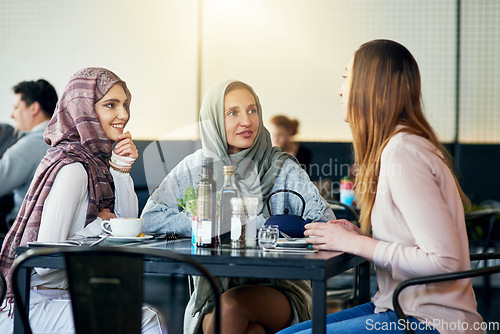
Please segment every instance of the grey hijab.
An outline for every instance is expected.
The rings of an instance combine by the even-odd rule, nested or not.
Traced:
[[[223,165],[236,165],[236,181],[242,197],[252,196],[259,198],[259,213],[262,209],[262,205],[266,200],[285,160],[290,158],[296,161],[294,157],[282,151],[277,147],[272,146],[269,132],[263,125],[262,109],[259,100],[252,87],[240,81],[226,80],[215,84],[205,93],[199,116],[201,137],[204,157],[214,157],[214,177],[217,183],[217,188],[221,187],[223,180]],[[224,99],[228,86],[233,83],[240,87],[248,89],[254,97],[257,105],[259,120],[259,127],[256,138],[252,146],[234,154],[229,155],[225,128],[224,113]]]

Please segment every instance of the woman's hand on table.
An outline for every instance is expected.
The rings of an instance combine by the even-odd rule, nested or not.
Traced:
[[[305,225],[306,230],[304,234],[307,238],[307,242],[312,244],[314,249],[325,250],[331,250],[349,252],[352,250],[353,243],[358,242],[359,238],[362,234],[359,227],[344,219],[336,220],[325,223],[310,223]]]
[[[357,255],[363,257],[368,260],[373,261],[373,256],[377,245],[379,241],[363,234],[359,228],[347,220],[342,219],[326,222],[328,223],[310,223],[305,225],[306,230],[304,233],[307,238],[306,241],[312,244],[314,249],[323,250],[341,251]]]

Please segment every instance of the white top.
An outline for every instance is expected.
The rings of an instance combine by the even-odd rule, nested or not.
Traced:
[[[462,203],[452,174],[433,146],[426,140],[419,136],[400,133],[394,136],[384,149],[382,154],[379,181],[371,218],[374,239],[380,240],[375,250],[374,256],[379,290],[373,299],[378,313],[393,308],[392,297],[395,287],[403,280],[422,276],[470,269],[468,241]],[[406,288],[400,296],[401,305],[405,314],[410,315],[434,325],[440,333],[457,333],[461,331],[446,330],[455,327],[458,321],[467,323],[471,329],[475,322],[480,323],[482,319],[478,312],[471,279],[456,281],[422,285]],[[437,325],[433,319],[439,320],[444,326]],[[483,333],[471,330],[466,333]]]
[[[98,218],[84,229],[88,204],[88,174],[81,163],[72,163],[61,168],[45,201],[43,209],[38,237],[37,241],[50,242],[66,240],[71,237],[82,236],[95,236],[101,233],[101,218]],[[114,212],[117,217],[138,217],[138,201],[134,189],[133,181],[129,174],[120,172],[110,169],[114,181],[115,191],[115,207]],[[67,288],[67,283],[62,272],[58,270],[37,268],[32,277],[31,286],[43,285],[50,287]]]

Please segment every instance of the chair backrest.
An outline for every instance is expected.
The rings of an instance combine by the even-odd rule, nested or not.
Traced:
[[[219,298],[219,291],[215,279],[206,268],[188,256],[165,250],[124,247],[59,247],[57,248],[41,248],[31,249],[17,257],[13,265],[13,290],[15,297],[16,306],[20,311],[20,316],[25,328],[25,332],[31,333],[26,308],[22,303],[17,284],[17,269],[26,261],[35,257],[60,255],[64,256],[67,273],[76,333],[141,333],[141,323],[143,288],[143,261],[165,259],[171,261],[182,262],[195,269],[196,274],[207,278],[211,286],[216,299],[215,316],[215,333],[220,333]]]
[[[399,295],[406,287],[423,284],[434,283],[454,280],[495,274],[500,272],[500,265],[464,271],[453,272],[442,274],[426,276],[406,280],[399,284],[395,289],[393,295],[393,306],[398,318],[408,324],[408,320],[401,307],[399,301]],[[470,257],[471,261],[478,261],[496,259],[500,259],[500,253],[482,253],[478,254],[471,254]],[[414,332],[408,325],[404,330],[409,334],[413,334]]]
[[[353,206],[334,200],[328,200],[327,203],[334,206],[332,209],[333,210],[335,214],[337,219],[346,219],[352,222],[356,225],[359,226],[359,214]],[[340,210],[335,210],[335,206],[337,206],[343,208]]]

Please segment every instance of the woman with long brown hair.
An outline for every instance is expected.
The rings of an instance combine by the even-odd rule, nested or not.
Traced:
[[[347,65],[344,83],[339,91],[344,119],[351,127],[357,170],[356,181],[356,200],[361,210],[361,230],[345,220],[336,220],[325,224],[311,223],[306,226],[306,236],[317,236],[307,239],[316,249],[344,251],[364,257],[375,265],[379,289],[370,303],[327,315],[327,333],[356,333],[365,332],[402,333],[406,325],[419,333],[455,333],[459,332],[476,333],[472,327],[483,320],[478,313],[471,280],[426,284],[407,288],[400,298],[402,309],[409,317],[411,324],[402,324],[393,310],[392,297],[395,287],[404,280],[421,276],[470,269],[468,242],[464,218],[464,205],[470,204],[461,189],[451,167],[450,159],[423,113],[421,99],[421,82],[418,66],[412,54],[402,45],[389,40],[375,40],[364,44],[357,50]],[[281,333],[311,333],[311,324],[307,322],[286,329]]]

